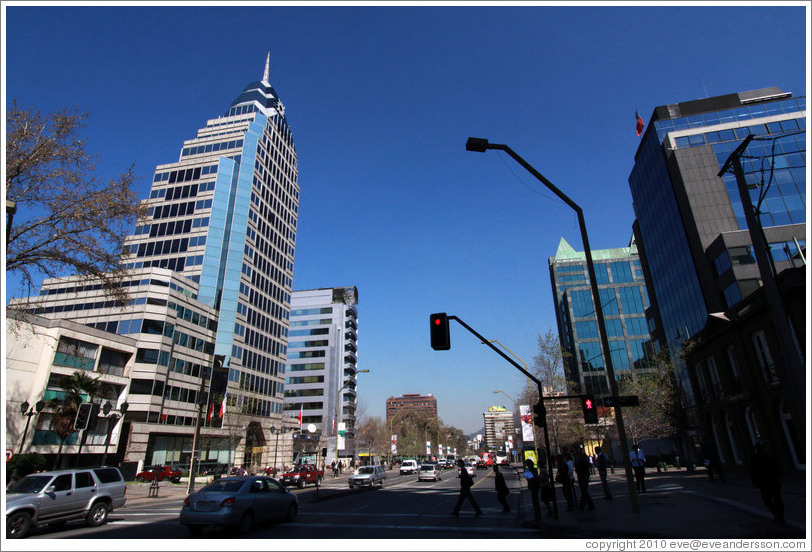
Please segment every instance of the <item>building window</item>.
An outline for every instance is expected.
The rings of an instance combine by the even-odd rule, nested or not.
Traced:
[[[95,365],[95,360],[98,349],[97,345],[62,336],[59,341],[53,363],[54,365],[63,366],[92,371]]]
[[[699,384],[700,394],[703,402],[709,402],[709,396],[705,379],[704,375],[704,371],[701,364],[697,364],[695,367],[695,374],[698,384]]]
[[[772,356],[770,350],[764,331],[761,330],[752,335],[752,339],[757,359],[761,368],[764,379],[768,384],[774,384],[779,382]]]
[[[723,394],[722,391],[722,386],[719,377],[715,361],[715,358],[712,356],[707,359],[708,370],[712,386],[712,393],[715,398],[721,398]]]
[[[732,379],[734,392],[738,392],[741,391],[741,377],[737,362],[735,349],[732,345],[727,347],[726,351]]]

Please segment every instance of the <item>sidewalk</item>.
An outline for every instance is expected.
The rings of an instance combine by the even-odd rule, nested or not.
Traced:
[[[775,538],[782,539],[803,539],[807,537],[806,481],[799,477],[783,477],[782,496],[785,506],[787,524],[777,525],[761,500],[759,491],[751,483],[749,477],[742,471],[725,473],[726,483],[721,483],[717,478],[712,484],[703,468],[691,473],[683,469],[657,473],[656,469],[647,469],[646,482],[647,493],[637,495],[640,513],[634,515],[624,470],[615,468],[615,473],[608,477],[613,499],[605,499],[598,475],[590,477],[589,491],[595,505],[595,511],[567,511],[560,486],[556,485],[559,519],[545,516],[540,523],[524,521],[525,526],[553,529],[581,538],[611,538],[654,537],[675,539],[712,538],[734,539],[738,538],[753,539]],[[520,515],[523,520],[532,519],[532,504],[523,481],[518,481],[522,486],[520,502]],[[547,511],[542,503],[542,516]]]

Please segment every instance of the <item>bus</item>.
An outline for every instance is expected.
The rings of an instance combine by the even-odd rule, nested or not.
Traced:
[[[495,462],[500,465],[505,465],[509,464],[509,457],[507,451],[499,450],[496,454]]]

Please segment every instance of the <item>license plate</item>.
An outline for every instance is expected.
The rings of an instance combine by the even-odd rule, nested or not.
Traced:
[[[212,511],[217,509],[217,501],[195,501],[195,510],[200,511]]]

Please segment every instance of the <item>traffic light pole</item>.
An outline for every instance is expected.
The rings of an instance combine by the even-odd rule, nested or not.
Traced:
[[[486,139],[469,137],[465,147],[467,151],[483,152],[489,149],[496,149],[504,151],[547,187],[551,191],[574,210],[577,215],[584,249],[590,283],[598,326],[601,345],[604,353],[606,372],[613,398],[619,395],[617,382],[615,378],[608,339],[594,266],[582,209],[547,179],[508,146],[503,144],[492,144]],[[639,514],[639,504],[634,482],[634,478],[629,459],[629,451],[621,408],[614,407],[616,421],[632,510],[633,514]]]
[[[498,348],[456,316],[450,315],[447,320],[455,320],[471,333],[481,340],[482,343],[487,345],[498,354],[515,367],[531,380],[535,382],[537,386],[539,395],[539,403],[543,405],[544,397],[541,382]],[[555,496],[554,485],[554,475],[550,451],[548,430],[545,416],[545,421],[543,427],[545,446],[545,455],[547,459],[549,482],[550,487],[553,492],[553,496]],[[558,513],[557,500],[553,500],[554,518],[558,520]],[[541,450],[537,448],[536,452],[539,462],[542,457]]]

